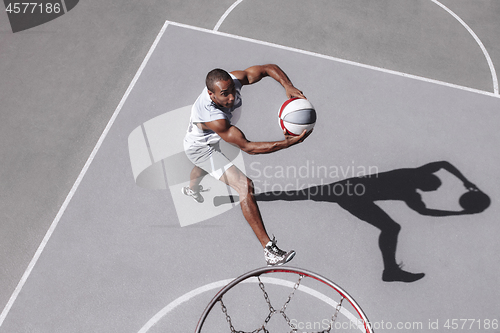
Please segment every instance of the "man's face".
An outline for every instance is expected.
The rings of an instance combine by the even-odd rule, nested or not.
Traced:
[[[233,107],[235,101],[235,97],[236,91],[235,86],[233,80],[229,80],[225,81],[219,81],[215,83],[214,88],[215,91],[208,90],[209,95],[213,102],[220,106],[227,108]]]

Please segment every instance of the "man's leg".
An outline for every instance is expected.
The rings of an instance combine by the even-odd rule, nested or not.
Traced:
[[[239,196],[241,209],[245,218],[251,227],[263,247],[264,247],[269,243],[270,239],[265,228],[258,206],[255,199],[253,182],[240,171],[237,167],[233,165],[227,170],[223,174],[220,179],[222,181],[236,190]]]
[[[381,232],[379,236],[379,247],[383,256],[384,269],[382,277],[383,281],[393,281],[412,282],[420,279],[424,277],[425,273],[412,273],[402,270],[396,261],[396,251],[399,233],[402,227],[396,222],[383,210],[375,203],[369,200],[363,200],[358,197],[352,196],[350,200],[339,200],[338,204],[355,216],[364,221],[378,228]]]
[[[202,179],[207,173],[206,171],[197,166],[193,166],[195,167],[191,170],[190,177],[190,181],[189,186],[183,187],[181,190],[184,195],[191,196],[195,201],[199,203],[203,203],[204,199],[200,192],[202,189],[200,183]]]
[[[194,191],[198,191],[199,185],[202,179],[207,173],[206,171],[195,165],[190,174],[190,182],[189,187]]]
[[[268,265],[281,265],[286,263],[292,259],[295,255],[295,251],[284,251],[278,248],[275,239],[271,241],[264,226],[260,212],[255,199],[253,182],[242,173],[236,166],[232,165],[224,173],[219,179],[237,191],[239,196],[241,209],[245,218],[251,227],[264,249],[264,256]]]

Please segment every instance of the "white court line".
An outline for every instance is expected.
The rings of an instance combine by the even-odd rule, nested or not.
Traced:
[[[223,22],[236,6],[240,4],[243,0],[237,0],[236,2],[231,5],[221,17],[214,28],[213,31],[218,31],[218,30]]]
[[[53,221],[24,273],[5,307],[0,315],[0,328],[30,275],[40,256],[52,235],[60,220],[81,182],[108,133],[116,118],[146,65],[169,23],[165,22],[142,63],[131,82],[120,102],[114,112],[95,146],[70,191]]]
[[[162,309],[149,320],[137,333],[145,333],[166,315],[178,306],[183,303],[205,292],[213,289],[222,288],[234,279],[228,279],[226,280],[222,280],[212,283],[203,286],[193,290],[181,296],[170,303]]]
[[[235,279],[227,279],[208,284],[195,289],[179,297],[170,303],[153,316],[137,333],[146,333],[164,317],[178,306],[203,293],[215,289],[221,289],[234,280]],[[308,294],[326,303],[334,308],[339,304],[329,297],[309,287],[300,284],[298,290]],[[292,288],[294,287],[295,283],[287,280],[269,277],[261,277],[262,282]],[[359,319],[349,311],[342,307],[340,312],[353,323],[359,324]],[[250,279],[242,281],[242,283],[256,283],[258,282],[257,278],[250,278]],[[358,329],[365,333],[365,331],[362,326],[358,325]]]
[[[485,57],[489,67],[491,74],[493,82],[493,86],[494,94],[499,95],[499,88],[497,75],[492,61],[485,47],[479,38],[469,26],[456,14],[448,8],[436,0],[430,0],[442,8],[455,18],[455,19],[461,23],[472,36],[481,49]]]
[[[67,11],[67,8],[65,2],[65,0],[61,0],[61,2],[63,9],[63,11],[66,15]]]
[[[493,91],[494,95],[499,95],[499,88],[497,74],[490,56],[486,49],[484,45],[478,37],[470,27],[456,14],[448,8],[436,0],[430,0],[441,7],[445,10],[463,25],[466,29],[473,37],[481,49],[485,57],[489,67],[492,78],[493,84]],[[231,5],[221,17],[212,31],[217,32],[221,25],[227,17],[234,9],[238,5],[244,0],[238,0]],[[431,82],[437,82],[432,80]],[[452,85],[456,88],[457,86]],[[409,76],[408,74],[404,76]]]
[[[428,78],[378,67],[364,64],[348,60],[325,55],[313,52],[290,47],[277,44],[231,34],[207,29],[170,21],[170,25],[203,32],[209,33],[253,43],[272,47],[303,54],[334,61],[359,67],[395,75],[444,86],[475,93],[485,95],[492,97],[500,98],[500,95],[490,92],[463,86],[455,84]]]

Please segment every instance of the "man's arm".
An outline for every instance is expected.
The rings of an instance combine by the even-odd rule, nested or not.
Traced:
[[[203,123],[202,127],[207,127],[215,132],[225,141],[232,144],[237,145],[240,149],[249,154],[262,154],[271,153],[291,146],[301,142],[311,133],[311,131],[306,134],[306,130],[299,136],[285,135],[285,139],[280,141],[270,142],[254,142],[247,140],[245,136],[241,130],[235,126],[231,125],[227,120],[222,119],[204,123]]]
[[[470,213],[464,210],[458,211],[452,211],[427,208],[424,202],[422,201],[419,195],[417,200],[407,200],[406,203],[408,207],[420,214],[426,216],[434,216],[439,217],[450,216],[470,214]]]
[[[464,185],[468,190],[472,190],[477,191],[478,189],[476,185],[472,183],[454,166],[450,163],[446,161],[440,161],[438,162],[432,162],[418,168],[418,170],[428,173],[434,173],[440,170],[440,169],[444,169],[452,174],[462,181]]]
[[[305,98],[302,92],[298,89],[294,87],[288,76],[284,73],[280,67],[274,64],[268,64],[264,65],[258,65],[250,67],[242,71],[235,71],[231,72],[243,85],[247,85],[255,83],[259,81],[263,78],[269,76],[273,78],[283,86],[286,92],[288,98],[296,97],[301,98]]]

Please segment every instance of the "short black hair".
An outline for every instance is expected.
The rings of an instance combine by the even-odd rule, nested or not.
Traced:
[[[207,74],[206,79],[206,85],[207,89],[213,92],[215,83],[219,81],[224,81],[231,80],[231,78],[230,74],[226,71],[222,69],[218,68],[212,70]]]

